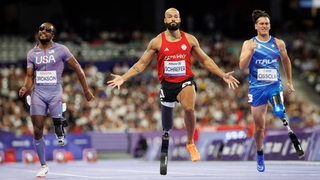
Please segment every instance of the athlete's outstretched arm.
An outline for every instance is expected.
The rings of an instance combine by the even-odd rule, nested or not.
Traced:
[[[116,87],[120,90],[120,86],[126,81],[132,77],[137,75],[145,70],[146,68],[150,63],[153,57],[156,52],[156,50],[154,47],[157,42],[156,38],[154,38],[154,39],[150,41],[147,48],[144,53],[141,57],[125,74],[121,75],[110,74],[114,77],[114,79],[107,82],[108,86],[112,87],[112,88]]]
[[[226,73],[221,69],[219,68],[212,58],[209,57],[201,48],[197,39],[192,35],[188,34],[188,36],[187,37],[192,49],[191,53],[193,57],[197,59],[199,62],[203,64],[206,69],[222,78],[228,85],[228,87],[233,89],[237,87],[238,87],[239,81],[231,75],[235,72],[233,71]]]
[[[89,101],[93,99],[94,99],[94,95],[92,93],[89,88],[86,80],[85,73],[84,73],[82,68],[78,62],[73,56],[72,58],[70,58],[67,62],[70,67],[72,67],[75,72],[76,72],[83,89],[83,91],[85,95],[87,100]]]

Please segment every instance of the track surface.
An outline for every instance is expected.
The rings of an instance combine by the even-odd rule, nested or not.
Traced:
[[[265,161],[266,167],[266,171],[261,173],[256,170],[256,163],[253,161],[201,161],[197,162],[185,161],[168,161],[168,172],[166,176],[160,175],[160,161],[147,161],[139,159],[128,159],[110,160],[106,159],[95,162],[73,161],[61,164],[52,161],[48,162],[49,170],[46,179],[67,180],[98,179],[104,179],[127,180],[131,179],[138,180],[180,180],[202,180],[206,179],[215,180],[233,180],[237,179],[254,180],[293,180],[297,179],[306,180],[320,180],[320,161]],[[0,180],[26,180],[37,179],[35,175],[41,165],[37,164],[26,164],[22,163],[6,163],[0,165]]]

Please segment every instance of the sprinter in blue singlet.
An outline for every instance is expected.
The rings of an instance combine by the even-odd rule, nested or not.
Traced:
[[[251,111],[255,126],[254,135],[257,151],[257,170],[264,173],[265,169],[263,150],[263,144],[265,125],[265,118],[268,106],[268,102],[270,102],[273,108],[274,115],[282,120],[284,124],[287,123],[283,98],[283,92],[284,90],[280,76],[279,69],[279,63],[282,63],[285,75],[287,79],[287,89],[289,94],[295,91],[292,81],[292,71],[290,58],[289,58],[284,41],[274,37],[269,34],[271,28],[270,17],[265,11],[259,10],[254,10],[252,13],[253,24],[257,32],[256,36],[248,40],[244,41],[241,52],[239,65],[240,69],[249,68],[249,83],[248,102],[251,106]]]

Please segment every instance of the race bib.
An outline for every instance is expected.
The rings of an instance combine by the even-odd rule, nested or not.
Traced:
[[[278,81],[277,72],[277,70],[275,69],[258,69],[257,78],[258,81]]]
[[[56,71],[36,71],[36,83],[47,84],[57,84],[57,78]]]
[[[165,76],[185,76],[186,74],[186,64],[184,60],[180,60],[182,61],[165,61],[164,64],[164,72]]]

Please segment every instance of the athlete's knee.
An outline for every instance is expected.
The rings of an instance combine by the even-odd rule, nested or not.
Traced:
[[[33,132],[34,138],[34,139],[38,140],[42,138],[43,136],[43,131],[38,128],[34,128]]]
[[[185,108],[184,106],[184,111],[187,116],[192,115],[193,115],[195,111],[193,106],[186,106]]]
[[[280,95],[278,94],[272,96],[272,100],[271,100],[273,108],[273,112],[276,117],[281,118],[285,117],[285,108],[282,100]]]
[[[35,139],[37,139],[37,140],[42,138],[43,136],[43,132],[44,126],[45,116],[36,115],[32,115],[31,117],[33,126],[33,134]]]
[[[264,132],[265,130],[265,128],[264,127],[256,126],[255,127],[255,132]]]
[[[263,138],[264,137],[265,129],[266,128],[260,127],[255,127],[254,132],[254,136],[256,137]]]

